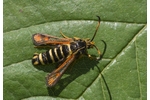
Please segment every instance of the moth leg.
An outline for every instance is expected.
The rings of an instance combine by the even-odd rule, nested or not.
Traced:
[[[94,45],[93,45],[97,51],[99,56],[97,57],[96,57],[89,55],[86,51],[85,55],[88,56],[88,57],[93,59],[93,58],[97,60],[98,61],[102,59],[104,54],[105,54],[105,53],[107,46],[106,42],[103,40],[101,41],[103,42],[105,46],[104,47],[103,53],[101,53],[99,49]]]
[[[60,33],[64,38],[70,38],[66,36],[62,33],[62,32],[61,30]]]
[[[96,57],[89,54],[86,54],[87,57],[91,59],[91,60],[96,59]]]
[[[89,52],[87,51],[85,52],[84,52],[83,56],[85,56],[92,60],[95,59],[96,59],[98,58],[87,53]]]

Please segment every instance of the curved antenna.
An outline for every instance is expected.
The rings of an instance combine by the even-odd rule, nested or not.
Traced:
[[[100,22],[101,20],[99,16],[97,16],[98,18],[98,24],[96,28],[95,32],[91,40],[91,43],[95,37],[97,32],[100,25]]]
[[[102,54],[100,54],[100,55],[97,59],[97,60],[101,60],[103,57],[103,56],[105,53],[107,46],[106,42],[104,40],[100,40],[104,43],[105,46]]]

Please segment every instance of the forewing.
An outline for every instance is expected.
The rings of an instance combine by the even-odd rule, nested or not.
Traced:
[[[60,79],[63,74],[70,64],[74,61],[75,57],[74,53],[73,55],[69,56],[58,68],[51,73],[47,75],[49,76],[46,77],[46,83],[48,87],[51,87],[55,85]]]
[[[53,45],[57,45],[68,44],[74,40],[71,38],[61,38],[49,35],[37,33],[38,34],[33,34],[32,39],[34,45],[37,46],[43,46],[50,45],[48,46]]]

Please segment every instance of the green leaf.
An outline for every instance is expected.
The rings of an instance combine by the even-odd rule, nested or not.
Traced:
[[[27,100],[35,100],[64,99],[107,100],[122,100],[123,97],[126,100],[147,100],[146,90],[147,86],[146,80],[147,78],[146,74],[147,72],[146,66],[147,44],[147,22],[146,18],[147,14],[146,7],[146,0],[138,0],[134,1],[124,0],[125,1],[117,0],[110,1],[104,0],[82,0],[78,1],[62,0],[26,0],[4,0],[4,33],[3,37],[4,43],[4,66],[3,70],[4,76],[4,100],[18,100],[22,99]],[[31,62],[32,56],[35,52],[45,52],[45,49],[35,49],[31,39],[33,34],[38,33],[49,34],[55,36],[61,37],[60,32],[61,30],[67,37],[92,38],[98,22],[96,15],[101,16],[101,24],[94,40],[97,47],[103,52],[104,46],[102,39],[107,43],[107,47],[106,52],[103,58],[100,62],[84,57],[79,59],[72,65],[70,67],[57,84],[51,88],[47,88],[45,84],[45,76],[56,68],[57,64],[52,64],[44,66],[34,67]],[[98,55],[96,50],[92,49],[88,51],[89,53],[96,56]]]

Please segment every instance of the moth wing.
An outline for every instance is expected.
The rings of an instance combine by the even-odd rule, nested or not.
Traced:
[[[32,39],[34,45],[37,46],[44,46],[49,45],[47,46],[56,45],[68,44],[74,40],[71,38],[62,38],[49,35],[45,34],[35,33],[37,34],[33,34]]]
[[[63,74],[71,63],[75,60],[75,55],[73,54],[67,58],[58,68],[49,74],[48,75],[46,78],[46,81],[47,87],[51,87],[55,85],[60,79]]]

